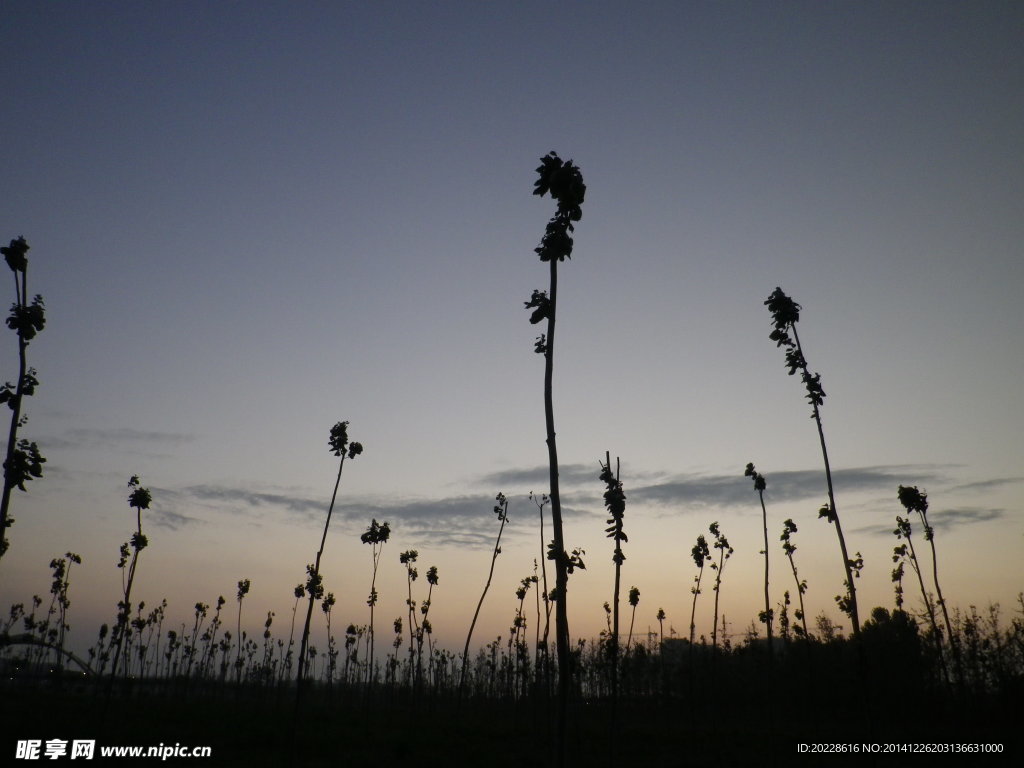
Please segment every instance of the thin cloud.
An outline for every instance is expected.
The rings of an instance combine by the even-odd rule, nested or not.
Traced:
[[[953,528],[965,525],[988,522],[1005,518],[1007,513],[1006,509],[992,508],[981,508],[964,507],[952,509],[941,510],[928,514],[929,523],[937,530],[947,531]]]
[[[114,447],[125,443],[168,446],[194,442],[198,437],[191,434],[154,431],[144,431],[128,428],[97,429],[93,428],[76,428],[67,431],[64,439],[57,439],[51,442],[60,443],[62,447]]]
[[[928,513],[928,522],[937,532],[948,532],[958,527],[1001,520],[1007,516],[1007,510],[998,508],[964,507],[960,508],[933,511]],[[885,525],[869,525],[853,530],[857,533],[891,537],[895,528],[895,516],[892,522]],[[923,535],[919,518],[915,515],[911,515],[910,520],[913,536]]]
[[[549,467],[544,465],[526,469],[522,468],[499,471],[481,476],[473,481],[475,485],[497,488],[522,487],[535,490],[539,493],[546,492],[549,485]],[[594,466],[579,464],[559,465],[559,485],[577,485],[588,482],[596,482],[599,470]]]
[[[327,511],[323,499],[313,499],[289,494],[254,491],[248,489],[206,485],[188,486],[182,490],[182,494],[205,503],[219,505],[232,504],[230,511],[238,513],[247,513],[259,515],[271,508],[278,508],[310,518]]]
[[[421,541],[475,548],[492,547],[497,528],[497,518],[493,511],[496,502],[493,495],[480,494],[428,499],[388,499],[346,500],[336,503],[333,513],[340,527],[351,532],[361,532],[374,519],[390,522],[392,528]],[[264,519],[282,513],[290,514],[311,525],[321,525],[326,511],[325,501],[286,493],[207,485],[188,486],[179,492],[161,491],[161,495],[175,510],[197,502],[231,514],[246,514]],[[512,497],[504,536],[534,535],[538,511],[528,500]],[[597,497],[589,494],[569,494],[563,507],[563,515],[567,518],[593,515],[593,503]],[[550,506],[544,512],[550,522]]]
[[[372,519],[385,520],[415,541],[472,548],[489,548],[497,531],[492,492],[471,494],[424,499],[370,497],[338,501],[333,512],[340,528],[350,533],[362,532]],[[656,515],[659,508],[678,510],[751,505],[755,497],[751,482],[739,472],[727,475],[680,475],[625,490],[630,504],[651,507]],[[256,490],[228,486],[196,485],[180,490],[181,502],[172,495],[174,509],[185,509],[188,502],[198,502],[232,514],[244,514],[264,519],[286,513],[310,525],[322,525],[327,506],[323,498],[300,495],[289,489]],[[888,467],[865,467],[836,470],[833,474],[837,495],[871,491],[895,497],[895,489],[909,477],[940,483],[945,480],[944,467],[936,465],[905,465]],[[562,505],[565,518],[601,517],[605,510],[592,467],[576,464],[560,470],[566,485]],[[814,499],[823,501],[827,494],[822,470],[777,471],[767,476],[766,500],[778,502]],[[523,492],[509,493],[510,507],[505,536],[535,535],[538,512]],[[547,482],[547,467],[508,470],[480,477],[479,482],[491,487],[517,485],[529,487],[531,481]],[[933,526],[943,528],[998,519],[1005,511],[966,508],[934,514]],[[892,533],[889,525],[863,528],[870,533]],[[545,510],[545,518],[550,522],[550,505]]]
[[[193,525],[201,525],[205,522],[197,518],[182,514],[167,509],[155,508],[149,517],[149,521],[154,525],[176,531],[183,527]]]
[[[967,491],[972,492],[993,490],[1008,485],[1016,484],[1024,482],[1024,478],[1020,477],[1010,477],[1008,478],[996,478],[988,480],[973,482],[954,486],[947,492],[958,492]]]
[[[626,490],[628,498],[637,503],[667,506],[723,507],[749,504],[754,493],[751,481],[738,472],[734,475],[684,475],[659,483]],[[766,501],[785,502],[827,498],[827,489],[824,473],[820,470],[778,471],[767,475]],[[908,467],[868,467],[836,470],[832,473],[835,490],[837,494],[896,488],[907,473]],[[935,466],[914,466],[915,477],[940,480],[942,476]]]

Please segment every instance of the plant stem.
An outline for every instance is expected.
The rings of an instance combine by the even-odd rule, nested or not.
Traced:
[[[769,650],[771,652],[772,630],[772,614],[769,593],[769,564],[767,515],[763,495],[763,490],[758,490],[763,516],[764,550],[765,560],[764,583],[765,617]]]
[[[18,330],[19,372],[14,399],[10,403],[12,411],[4,467],[10,467],[13,459],[17,441],[17,433],[20,422],[25,380],[27,369],[26,351],[28,343]],[[0,499],[0,558],[2,558],[7,548],[6,537],[6,531],[9,524],[9,512],[11,492],[14,485],[13,479],[5,468],[2,495]],[[25,287],[18,297],[18,307],[24,306]],[[25,284],[27,268],[22,274],[23,286]],[[17,274],[15,274],[15,281],[17,289]]]
[[[306,660],[306,655],[310,631],[315,595],[315,590],[310,590],[308,606],[300,647],[297,671],[297,685],[300,689],[303,685]],[[346,454],[342,452],[337,476],[319,550],[316,555],[313,571],[311,575],[314,585],[319,574],[320,564],[325,545],[326,538],[334,507],[339,486]]]
[[[555,764],[564,766],[567,705],[571,680],[568,616],[567,611],[567,587],[568,577],[561,510],[557,451],[553,407],[553,363],[555,343],[555,325],[557,309],[557,259],[551,258],[550,263],[550,288],[549,293],[550,309],[547,319],[544,390],[546,435],[549,460],[549,474],[552,522],[556,557],[555,561],[557,598],[556,605],[556,647],[559,677],[556,723],[556,738],[559,746]]]
[[[847,548],[835,502],[834,489],[827,449],[819,407],[815,401],[811,400],[813,415],[818,431],[826,475],[827,489],[832,521],[834,523],[839,541],[850,602],[850,616],[854,635],[859,636],[860,626],[855,583]],[[803,353],[795,323],[790,324],[799,355],[803,358]],[[803,371],[809,375],[806,364]]]
[[[459,686],[459,698],[461,699],[465,684],[468,662],[468,656],[471,639],[481,608],[492,581],[494,569],[497,557],[500,552],[500,540],[507,518],[508,502],[499,495],[499,499],[503,504],[503,511],[500,516],[501,523],[493,552],[488,578],[475,612],[467,637],[464,649],[462,667]]]

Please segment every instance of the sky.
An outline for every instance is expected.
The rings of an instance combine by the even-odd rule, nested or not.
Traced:
[[[0,86],[8,110],[0,129],[0,239],[29,241],[29,293],[44,295],[48,324],[27,350],[41,382],[21,430],[46,456],[45,475],[13,498],[9,553],[0,562],[0,607],[48,595],[50,559],[78,552],[70,586],[72,645],[85,648],[122,598],[117,548],[134,530],[127,480],[136,473],[152,494],[133,597],[151,607],[167,599],[167,628],[191,620],[194,603],[234,597],[238,580],[252,580],[241,623],[256,634],[273,610],[277,637],[287,633],[296,586],[319,546],[338,463],[326,444],[331,425],[344,419],[365,453],[346,463],[322,564],[326,589],[336,594],[335,625],[366,624],[372,552],[358,538],[374,518],[392,524],[378,579],[378,636],[406,609],[401,551],[418,550],[420,571],[439,567],[430,616],[440,644],[460,651],[491,560],[498,523],[492,509],[498,491],[509,497],[509,520],[474,644],[506,635],[516,610],[515,590],[541,556],[538,512],[528,494],[547,492],[542,363],[523,304],[549,280],[534,251],[555,204],[531,194],[539,158],[552,150],[580,165],[588,189],[571,261],[561,264],[554,393],[567,545],[587,552],[568,589],[572,635],[591,640],[603,628],[614,577],[598,475],[606,450],[619,459],[626,500],[623,589],[640,588],[635,631],[657,630],[656,610],[666,609],[665,632],[689,633],[694,541],[716,520],[735,550],[723,575],[719,606],[737,642],[762,608],[761,506],[744,468],[751,461],[766,478],[773,602],[795,587],[777,539],[791,517],[808,610],[847,625],[834,606],[844,578],[834,530],[816,515],[827,494],[817,433],[798,377],[788,377],[764,301],[778,285],[801,305],[800,341],[828,396],[821,411],[849,550],[862,553],[861,613],[893,604],[890,570],[900,484],[928,492],[943,591],[950,606],[1001,604],[1007,619],[1024,585],[1024,409],[1020,408],[1024,274],[1024,9],[1015,2],[271,3],[8,1],[0,11],[5,47]],[[0,379],[17,377],[17,340],[7,330]],[[706,589],[697,605],[697,633],[711,634],[713,593]],[[922,610],[918,588],[906,582],[910,608]]]

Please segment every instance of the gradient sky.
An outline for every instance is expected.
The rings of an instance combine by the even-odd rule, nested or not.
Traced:
[[[134,595],[151,606],[168,598],[168,627],[190,619],[193,603],[233,597],[238,579],[253,581],[243,617],[256,633],[269,609],[285,634],[297,585],[318,545],[337,465],[326,444],[331,424],[345,419],[366,453],[347,466],[323,567],[338,624],[365,623],[371,552],[357,538],[375,516],[394,529],[383,559],[378,632],[404,611],[403,549],[441,571],[431,616],[441,643],[459,649],[486,575],[497,524],[490,508],[499,489],[510,498],[510,523],[476,639],[504,636],[515,612],[514,591],[541,549],[530,491],[546,492],[542,361],[523,304],[548,276],[533,252],[555,205],[531,194],[538,158],[552,149],[579,164],[589,187],[573,259],[561,268],[555,407],[570,546],[584,547],[588,569],[570,580],[571,631],[588,639],[601,630],[614,579],[597,460],[620,455],[627,502],[624,585],[641,589],[637,628],[646,631],[661,606],[678,632],[688,631],[693,542],[716,519],[735,548],[720,595],[731,632],[742,633],[761,607],[760,506],[744,467],[751,460],[766,477],[775,601],[792,583],[777,543],[783,520],[792,516],[809,613],[832,615],[843,576],[834,531],[816,515],[826,495],[817,436],[799,379],[787,376],[763,300],[779,285],[803,306],[800,337],[828,395],[822,411],[849,549],[864,553],[860,610],[893,603],[890,575],[898,485],[917,485],[929,493],[945,595],[953,606],[1013,604],[1024,583],[1024,411],[1021,407],[1024,264],[1024,8],[1017,2],[114,3],[5,2],[3,10],[0,239],[28,239],[30,292],[45,296],[48,325],[28,350],[41,382],[20,435],[39,442],[47,475],[14,497],[10,552],[0,563],[0,606],[47,594],[50,559],[72,549],[85,559],[72,575],[70,621],[79,647],[115,616],[121,581],[116,552],[134,526],[126,482],[136,472],[154,495]],[[0,379],[17,377],[16,340],[7,330]],[[711,591],[698,607],[698,632],[711,632]]]

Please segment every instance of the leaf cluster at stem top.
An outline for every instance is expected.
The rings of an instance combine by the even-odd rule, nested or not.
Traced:
[[[912,511],[916,511],[923,514],[927,513],[928,507],[927,494],[919,491],[917,487],[907,487],[900,485],[898,491],[898,497],[900,502],[908,512]]]
[[[0,252],[13,272],[25,272],[27,268],[27,252],[30,248],[23,237],[11,240],[9,245],[5,247],[0,247]]]
[[[695,544],[691,551],[692,556],[696,566],[701,569],[705,562],[711,560],[710,550],[704,535],[699,535]]]
[[[380,524],[374,518],[371,524],[366,531],[360,537],[362,543],[367,544],[382,544],[388,541],[390,534],[390,527],[387,521]]]
[[[753,463],[748,463],[745,470],[744,475],[753,478],[755,490],[759,492],[766,490],[766,482],[764,477],[756,471]]]
[[[539,177],[534,184],[534,194],[541,196],[549,193],[557,203],[556,213],[549,221],[540,245],[535,251],[542,261],[563,260],[571,257],[573,241],[569,234],[573,229],[573,222],[580,221],[582,214],[581,206],[584,201],[586,189],[580,170],[572,161],[562,161],[555,152],[551,152],[541,159],[541,165],[536,169]]]
[[[363,447],[361,443],[355,442],[349,443],[349,439],[347,433],[348,421],[342,421],[337,423],[330,429],[329,445],[331,452],[336,456],[341,456],[347,452],[347,458],[352,459],[363,452]]]

